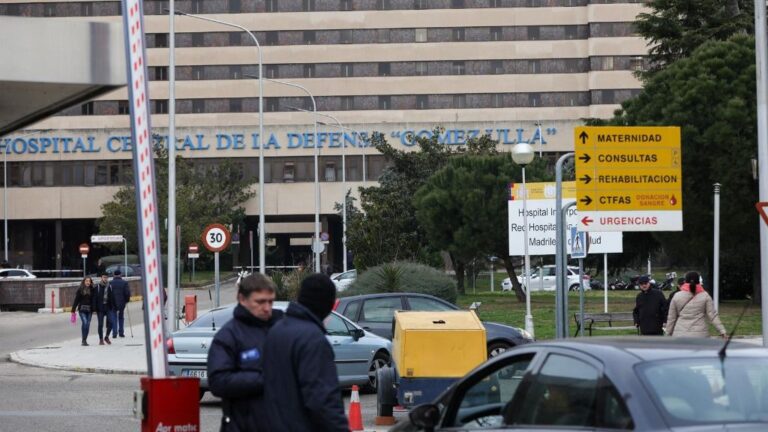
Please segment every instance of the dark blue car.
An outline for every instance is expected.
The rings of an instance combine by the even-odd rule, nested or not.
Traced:
[[[661,337],[631,337],[627,338],[582,338],[531,344],[513,349],[481,365],[450,387],[430,404],[419,405],[409,413],[410,421],[399,424],[393,431],[519,430],[554,431],[603,431],[612,430],[702,432],[726,431],[755,432],[768,430],[768,350],[754,345],[732,343],[725,352],[723,340]]]
[[[414,293],[379,293],[338,298],[334,310],[368,331],[391,340],[393,336],[393,324],[394,312],[398,310],[433,311],[460,310],[458,307],[446,301],[430,295]],[[488,358],[494,357],[512,347],[532,342],[533,338],[524,329],[491,322],[482,322],[486,330]]]

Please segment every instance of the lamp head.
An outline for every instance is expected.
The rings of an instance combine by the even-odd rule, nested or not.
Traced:
[[[531,145],[524,143],[519,143],[514,145],[512,151],[512,157],[515,163],[519,165],[524,166],[529,164],[534,160],[535,153]]]

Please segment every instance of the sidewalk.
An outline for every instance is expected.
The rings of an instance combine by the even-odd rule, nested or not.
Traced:
[[[144,328],[143,323],[126,329],[126,337],[111,339],[112,345],[99,346],[98,335],[92,322],[92,331],[88,338],[89,346],[81,346],[81,338],[76,338],[45,346],[17,351],[10,354],[11,361],[30,366],[79,372],[114,374],[130,374],[139,375],[147,373],[146,365],[147,361],[145,344]],[[79,323],[73,327],[73,333],[79,329]]]

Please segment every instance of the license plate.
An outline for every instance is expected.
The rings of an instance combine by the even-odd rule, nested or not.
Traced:
[[[183,369],[182,372],[181,376],[193,377],[202,378],[207,378],[207,370],[189,369]]]

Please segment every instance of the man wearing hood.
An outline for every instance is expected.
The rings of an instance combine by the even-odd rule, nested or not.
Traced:
[[[297,432],[350,431],[345,415],[332,348],[327,339],[323,321],[331,312],[335,300],[336,290],[330,278],[323,274],[312,274],[302,281],[297,301],[290,303],[283,320],[276,324],[269,334],[265,346],[264,370],[265,374],[264,385],[265,403],[268,415],[266,426],[271,430]]]
[[[263,350],[267,335],[272,325],[282,318],[282,311],[272,309],[275,298],[275,284],[269,279],[258,272],[243,279],[238,286],[238,302],[233,312],[233,319],[226,323],[215,335],[208,353],[207,375],[210,389],[213,394],[222,398],[222,431],[250,431],[269,430],[259,428],[260,420],[265,415],[262,398],[263,390]]]

